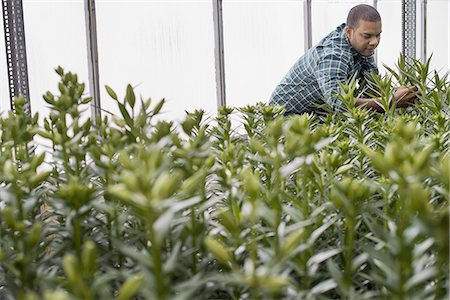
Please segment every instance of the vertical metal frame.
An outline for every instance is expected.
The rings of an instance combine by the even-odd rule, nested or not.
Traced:
[[[5,42],[9,90],[10,96],[11,109],[14,109],[14,97],[20,96],[24,96],[26,100],[25,110],[28,115],[31,115],[31,110],[29,88],[28,73],[26,47],[22,0],[2,0]]]
[[[420,10],[421,12],[420,17],[421,15],[420,24],[421,45],[420,53],[422,63],[425,63],[427,59],[427,0],[421,0],[421,5]]]
[[[303,0],[304,10],[304,44],[305,52],[312,47],[312,0]]]
[[[85,0],[85,17],[86,27],[88,67],[89,75],[89,82],[91,95],[93,99],[91,103],[91,112],[92,118],[95,122],[97,116],[101,116],[101,105],[100,96],[99,77],[98,54],[97,34],[96,17],[95,4],[95,0]]]
[[[378,0],[373,0],[372,5],[377,11],[378,9]],[[378,51],[375,51],[374,56],[374,60],[377,65],[378,62]]]
[[[213,16],[214,28],[215,50],[215,62],[216,78],[217,100],[217,104],[218,108],[226,105],[225,80],[224,50],[223,29],[222,1],[223,0],[213,0]]]
[[[402,0],[402,53],[407,60],[411,58],[416,58],[416,0]]]

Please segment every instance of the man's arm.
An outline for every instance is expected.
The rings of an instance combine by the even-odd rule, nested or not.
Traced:
[[[418,100],[417,94],[418,88],[415,86],[401,86],[394,91],[394,96],[396,100],[396,106],[399,107],[406,107],[411,105],[416,101]]]
[[[355,101],[355,107],[364,107],[369,109],[374,110],[381,113],[382,112],[384,112],[384,109],[380,103],[374,99],[370,98],[356,98]]]
[[[394,93],[394,98],[396,101],[396,107],[406,107],[412,105],[417,99],[417,87],[413,86],[399,86]],[[380,103],[376,99],[368,98],[356,98],[355,101],[355,107],[365,107],[369,109],[372,109],[378,112],[384,112],[384,109]]]
[[[322,56],[315,72],[315,77],[319,86],[321,95],[331,110],[336,111],[341,110],[345,106],[340,99],[336,95],[340,93],[339,82],[346,82],[349,73],[351,57],[345,53],[336,50],[336,51]]]

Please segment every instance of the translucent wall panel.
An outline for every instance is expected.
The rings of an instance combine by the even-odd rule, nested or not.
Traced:
[[[201,108],[209,112],[216,112],[216,93],[214,59],[214,37],[212,4],[211,0],[193,1],[182,0],[176,1],[130,1],[102,1],[96,0],[101,95],[102,107],[114,113],[119,114],[116,104],[105,92],[104,85],[110,85],[121,98],[128,83],[136,87],[136,92],[146,98],[151,97],[155,102],[165,97],[167,101],[162,116],[166,119],[179,119],[185,115],[185,110],[190,111]]]
[[[431,62],[431,68],[442,72],[446,72],[450,70],[450,0],[428,0],[427,15],[427,56],[433,54]]]
[[[262,101],[267,102],[275,87],[293,64],[304,51],[303,1],[261,1],[223,0],[223,7],[225,62],[226,92],[227,104],[233,106],[242,106]]]
[[[167,119],[182,118],[184,111],[202,108],[212,113],[216,111],[216,90],[214,56],[214,34],[212,10],[212,0],[96,0],[102,106],[107,110],[118,113],[115,103],[105,92],[104,85],[110,85],[122,97],[127,83],[134,85],[138,94],[158,100],[164,96],[167,100],[163,117]],[[226,89],[227,103],[235,107],[268,100],[275,86],[298,58],[304,53],[304,0],[223,0]],[[88,77],[84,0],[23,0],[32,111],[47,115],[46,105],[41,96],[48,90],[57,92],[58,77],[53,70],[58,65],[75,72],[87,83]],[[450,0],[427,0],[427,55],[433,53],[432,68],[445,71],[450,67]],[[383,20],[383,31],[380,45],[377,50],[378,64],[383,73],[383,63],[391,66],[395,64],[401,51],[401,0],[378,0],[378,8]],[[373,0],[312,0],[312,31],[314,44],[344,21],[349,9],[359,3],[373,4]],[[0,110],[9,110],[9,99],[3,27],[1,25],[0,60]],[[417,56],[420,57],[420,5],[423,0],[417,0]]]
[[[349,10],[353,7],[359,4],[367,4],[372,5],[373,1],[371,0],[362,1],[352,0],[312,0],[312,44],[315,45],[324,37],[329,33],[334,30],[341,24],[346,22],[346,20]]]
[[[66,71],[71,71],[77,73],[80,79],[88,84],[85,23],[84,4],[84,0],[23,0],[24,18],[28,65],[31,107],[32,113],[39,112],[41,118],[48,115],[47,105],[41,96],[48,90],[58,94],[57,84],[60,77],[53,71],[58,65],[62,66]],[[89,92],[87,87],[86,92]]]
[[[382,18],[382,27],[383,31],[381,35],[381,40],[377,50],[378,60],[378,65],[381,73],[387,72],[383,66],[384,64],[390,67],[394,67],[402,51],[402,4],[401,0],[378,0],[378,10]],[[419,26],[416,27],[419,31]]]

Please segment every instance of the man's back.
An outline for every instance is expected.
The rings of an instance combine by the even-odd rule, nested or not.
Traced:
[[[285,105],[286,114],[299,114],[307,112],[314,112],[320,114],[325,114],[324,106],[328,106],[328,109],[335,110],[339,110],[343,105],[340,100],[334,96],[339,93],[339,82],[343,83],[356,73],[359,75],[364,71],[377,70],[372,57],[364,57],[352,48],[345,35],[345,24],[342,24],[324,38],[314,47],[309,50],[301,57],[297,61],[275,89],[271,97],[270,104],[275,105]]]

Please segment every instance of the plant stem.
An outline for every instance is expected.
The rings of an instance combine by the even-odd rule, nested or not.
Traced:
[[[356,222],[354,216],[346,216],[345,220],[346,228],[345,236],[344,255],[344,286],[346,290],[346,294],[349,295],[351,294],[352,282],[352,276],[353,272],[352,267],[352,261],[354,245],[355,227]]]
[[[195,227],[196,225],[195,208],[191,208],[191,218],[192,238],[192,245],[193,249],[197,249],[197,236]],[[193,274],[196,274],[197,272],[197,259],[196,254],[197,256],[197,251],[193,250],[195,251],[192,251],[192,270]]]
[[[147,228],[148,234],[148,239],[151,243],[149,251],[151,255],[153,263],[153,274],[155,281],[156,288],[157,294],[157,299],[162,300],[166,299],[168,290],[165,282],[163,270],[163,263],[160,243],[157,240],[153,227],[154,222],[147,223],[148,229]]]
[[[79,260],[80,258],[80,262],[82,258],[81,251],[82,240],[81,227],[79,216],[79,213],[78,208],[75,212],[75,215],[72,222],[73,222],[73,237],[76,255]]]

